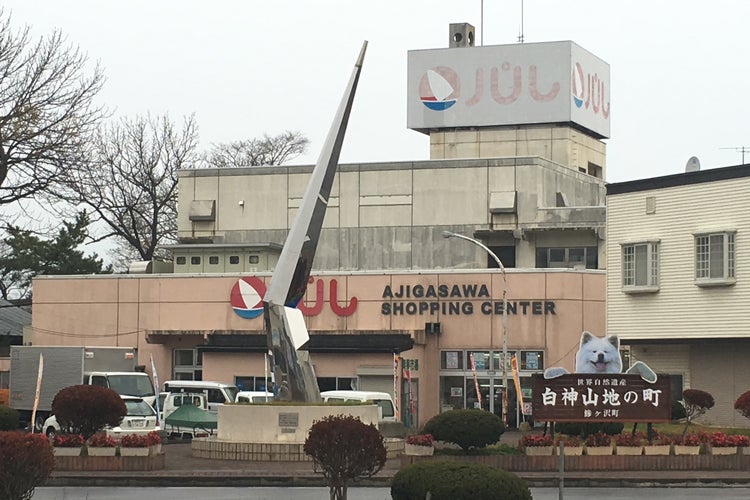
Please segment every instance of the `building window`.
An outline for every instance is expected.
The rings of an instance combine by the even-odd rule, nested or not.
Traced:
[[[659,282],[658,278],[659,270],[659,242],[642,242],[622,245],[622,284],[624,293],[653,292],[659,291]]]
[[[321,392],[331,390],[357,390],[357,377],[317,377],[318,387]]]
[[[196,349],[174,349],[173,354],[173,379],[178,380],[202,380],[202,354]]]
[[[463,351],[441,351],[441,369],[448,370],[453,370],[457,369],[461,370],[464,368],[464,364]]]
[[[258,264],[259,262],[259,256],[255,255],[250,255],[249,258],[249,263],[252,264]]]
[[[272,383],[270,377],[266,378],[262,376],[234,376],[235,385],[242,391],[272,392],[273,392]]]
[[[540,371],[544,369],[544,351],[522,351],[520,354],[520,370]]]
[[[735,283],[735,232],[721,232],[720,233],[700,234],[695,235],[695,272],[696,284],[700,286],[727,285]]]
[[[537,248],[536,255],[536,267],[541,268],[575,268],[598,269],[598,248],[594,246],[592,247],[579,247]]]
[[[201,261],[201,257],[199,256],[192,256],[190,260],[192,266],[193,265],[200,265]]]
[[[239,256],[233,255],[229,257],[229,263],[234,265],[239,264],[240,258],[239,260]]]
[[[176,257],[176,264],[179,265],[185,265],[186,263],[186,257],[184,256],[180,256]]]
[[[219,263],[219,257],[217,256],[209,256],[209,264],[212,265],[218,265]]]

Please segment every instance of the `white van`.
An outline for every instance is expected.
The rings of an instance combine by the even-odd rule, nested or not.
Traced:
[[[259,403],[270,402],[274,401],[274,394],[270,392],[256,391],[239,391],[236,397],[236,403]]]
[[[370,401],[377,405],[379,410],[379,420],[385,422],[396,422],[395,409],[394,403],[390,394],[383,392],[366,391],[344,390],[321,391],[321,396],[324,402],[340,402],[353,401],[366,402]]]
[[[228,403],[234,403],[239,389],[233,385],[220,382],[206,381],[174,380],[164,382],[164,391],[169,392],[202,393],[206,395],[208,406],[208,410],[214,413],[218,413],[218,406]]]

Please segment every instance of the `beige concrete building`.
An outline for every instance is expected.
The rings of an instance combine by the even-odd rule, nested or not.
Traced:
[[[645,362],[659,373],[670,374],[673,382],[673,399],[679,399],[682,389],[693,388],[710,392],[715,399],[715,407],[705,415],[705,421],[712,424],[741,427],[750,426],[750,421],[733,409],[736,398],[750,388],[750,311],[747,306],[750,295],[750,282],[742,272],[750,267],[750,253],[744,251],[750,226],[750,203],[746,195],[750,187],[750,170],[746,164],[608,185],[607,206],[607,332],[619,334],[630,347],[632,357]]]
[[[384,390],[395,395],[404,423],[415,427],[444,409],[481,406],[500,414],[503,389],[511,396],[511,426],[520,419],[514,386],[503,388],[502,343],[503,277],[492,255],[497,255],[507,272],[508,351],[518,356],[522,396],[529,397],[529,377],[550,365],[571,367],[582,329],[604,333],[605,197],[606,148],[603,141],[609,134],[609,66],[571,42],[486,47],[461,46],[409,53],[407,126],[429,136],[430,160],[339,165],[332,190],[307,292],[301,306],[311,338],[309,347],[320,389],[351,388]],[[174,264],[135,263],[127,276],[47,277],[34,280],[33,343],[38,344],[125,345],[138,347],[141,363],[154,356],[160,378],[195,378],[232,382],[248,390],[263,390],[271,384],[264,357],[268,347],[258,308],[312,171],[311,165],[184,170],[179,173],[178,244],[172,246]],[[442,238],[444,230],[465,235],[487,246],[491,252],[469,242]],[[256,292],[247,296],[239,292],[239,281]]]

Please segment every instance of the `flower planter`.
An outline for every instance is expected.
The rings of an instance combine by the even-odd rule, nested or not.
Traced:
[[[53,452],[55,456],[80,456],[82,448],[80,447],[62,447],[56,446],[58,447],[53,447]]]
[[[406,443],[405,446],[405,451],[404,451],[406,455],[410,455],[429,456],[434,454],[434,447],[430,446],[415,445]]]
[[[698,455],[700,451],[700,445],[682,445],[674,444],[674,451],[675,455]]]
[[[670,455],[671,445],[667,444],[668,445],[646,445],[643,447],[645,455]]]
[[[579,456],[583,454],[583,446],[564,446],[563,449],[563,454],[566,456]]]
[[[547,446],[527,446],[525,449],[525,454],[531,456],[551,456],[553,453],[553,445]]]
[[[116,448],[114,447],[96,447],[88,446],[87,451],[89,456],[115,456]]]
[[[738,448],[740,448],[740,453],[744,455],[750,455],[750,447],[744,446]]]
[[[613,448],[610,444],[610,446],[586,446],[586,455],[593,455],[600,456],[613,455]]]
[[[728,447],[711,447],[711,455],[732,455],[737,454],[737,446],[730,446]]]
[[[149,447],[124,447],[126,448],[120,447],[120,456],[148,456],[150,452]]]
[[[151,445],[149,446],[150,454],[151,455],[156,455],[160,453],[161,453],[162,445],[161,443],[157,443],[159,444]]]
[[[643,446],[616,446],[616,454],[619,455],[635,456],[639,456],[643,454]]]

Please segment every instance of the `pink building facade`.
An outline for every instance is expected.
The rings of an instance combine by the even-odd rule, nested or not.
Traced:
[[[386,391],[395,395],[402,421],[409,427],[417,427],[435,414],[450,408],[481,407],[502,414],[503,287],[507,285],[507,352],[518,359],[518,375],[522,395],[527,402],[531,391],[530,376],[551,365],[572,368],[581,330],[603,335],[605,327],[605,271],[556,269],[534,270],[510,269],[505,282],[500,271],[431,271],[323,273],[313,275],[301,307],[311,335],[309,349],[321,390],[336,388]],[[263,319],[254,302],[262,297],[271,275],[125,275],[41,277],[34,280],[34,308],[30,341],[35,345],[131,346],[138,349],[139,362],[150,373],[152,356],[159,381],[178,378],[198,378],[233,383],[247,390],[261,390],[271,386]],[[523,418],[511,371],[507,370],[510,389],[509,423],[514,424]]]

